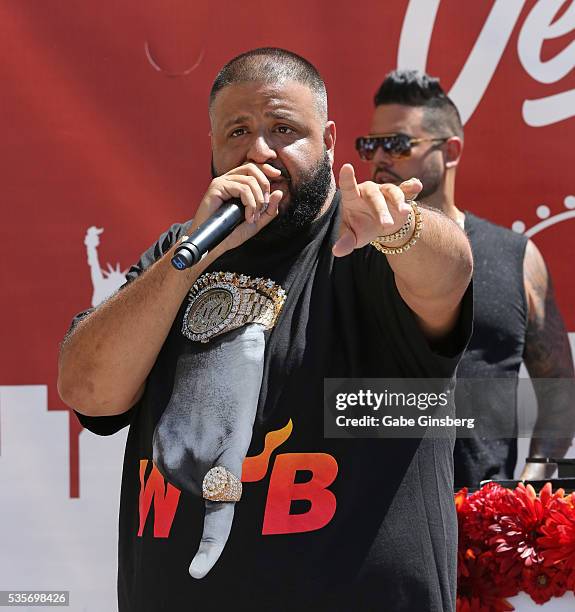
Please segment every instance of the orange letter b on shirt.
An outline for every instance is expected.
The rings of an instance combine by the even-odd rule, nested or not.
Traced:
[[[337,462],[331,455],[322,453],[290,453],[277,455],[270,479],[262,531],[263,535],[298,533],[317,530],[328,524],[336,512],[336,499],[334,494],[326,488],[334,482],[338,469]],[[301,514],[289,514],[292,500],[308,500],[311,504],[309,511]],[[294,483],[295,477],[297,471],[307,471],[312,473],[311,479],[303,483]]]

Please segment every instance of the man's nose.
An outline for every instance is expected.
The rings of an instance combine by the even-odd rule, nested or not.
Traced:
[[[277,158],[277,154],[274,148],[273,149],[263,135],[259,135],[253,140],[247,153],[247,160],[255,163],[262,164],[270,160]]]
[[[374,156],[370,162],[370,168],[372,180],[374,180],[377,172],[382,169],[390,169],[393,165],[393,161],[390,155],[383,151],[382,147],[378,147],[374,154]]]
[[[382,165],[387,166],[393,166],[393,158],[390,154],[385,152],[382,146],[379,146],[375,151],[373,157],[371,161],[374,168]]]

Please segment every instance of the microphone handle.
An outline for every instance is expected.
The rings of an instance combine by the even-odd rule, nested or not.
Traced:
[[[196,264],[211,250],[225,239],[245,218],[245,209],[240,199],[235,198],[226,202],[202,224],[183,242],[177,247],[171,260],[172,265],[179,270],[183,270]]]

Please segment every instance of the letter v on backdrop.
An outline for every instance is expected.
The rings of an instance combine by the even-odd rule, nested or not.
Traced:
[[[525,0],[496,0],[469,56],[449,93],[459,109],[464,124],[471,118],[489,85],[525,4]],[[538,0],[525,20],[518,39],[518,53],[522,66],[532,78],[543,84],[554,83],[566,76],[575,66],[575,41],[571,43],[554,57],[544,62],[540,59],[544,40],[561,36],[575,29],[575,1],[558,19],[554,19],[564,5],[566,0]],[[398,67],[425,70],[434,27],[441,0],[410,0],[403,23],[398,52]],[[525,100],[522,111],[524,122],[533,127],[541,127],[567,119],[575,115],[575,89],[533,100]]]

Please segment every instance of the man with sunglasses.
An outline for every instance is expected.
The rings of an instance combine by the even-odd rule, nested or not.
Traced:
[[[441,87],[437,79],[414,70],[398,70],[388,74],[376,94],[370,134],[356,139],[356,148],[362,160],[370,163],[372,180],[378,183],[401,183],[406,177],[417,176],[424,186],[418,198],[428,205],[441,210],[467,232],[474,255],[474,334],[458,368],[458,380],[489,378],[510,379],[512,384],[492,384],[477,394],[478,385],[467,384],[457,397],[468,410],[471,406],[484,435],[469,431],[466,438],[457,438],[455,449],[455,486],[477,486],[482,480],[513,478],[517,457],[517,419],[516,381],[522,360],[533,379],[573,379],[573,363],[565,327],[555,301],[550,277],[541,254],[533,243],[525,237],[493,224],[457,207],[455,201],[455,179],[463,148],[463,127],[457,108]],[[563,457],[571,444],[575,417],[575,403],[563,384],[554,385],[542,382],[534,384],[539,408],[530,448],[531,457]],[[522,479],[543,479],[552,476],[553,468],[547,463],[527,463],[521,474]],[[557,429],[563,427],[564,437],[546,433]],[[510,437],[501,440],[502,431]]]

